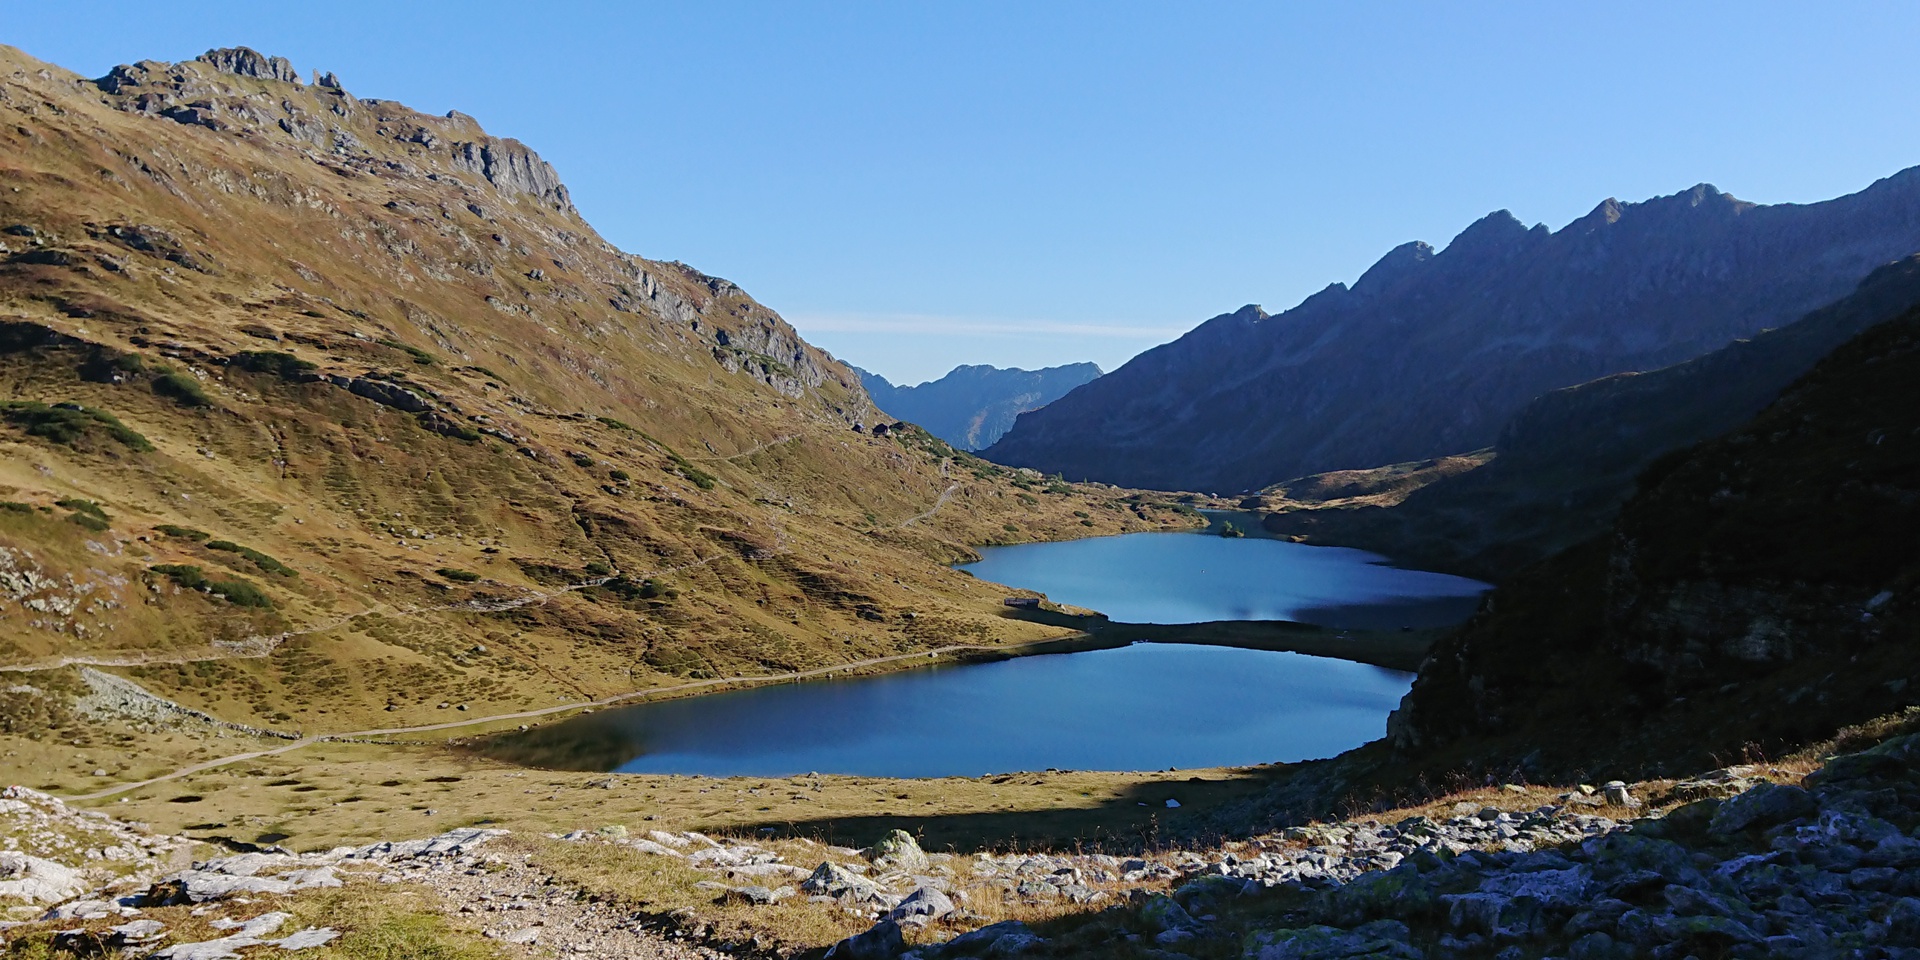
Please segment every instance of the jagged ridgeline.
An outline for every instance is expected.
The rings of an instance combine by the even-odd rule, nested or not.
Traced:
[[[995,616],[996,589],[945,568],[973,543],[1137,529],[1190,522],[1176,511],[1137,511],[1111,488],[1058,488],[1024,496],[1015,477],[911,428],[880,437],[857,428],[879,417],[855,376],[734,285],[681,264],[649,261],[613,249],[580,218],[554,170],[520,142],[488,136],[472,118],[354,97],[330,74],[304,84],[288,62],[239,48],[176,64],[143,61],[89,80],[0,47],[0,556],[0,666],[116,666],[147,687],[230,720],[334,727],[368,711],[432,717],[442,704],[494,707],[550,703],[660,682],[831,665],[944,645],[1026,638],[1039,629]]]

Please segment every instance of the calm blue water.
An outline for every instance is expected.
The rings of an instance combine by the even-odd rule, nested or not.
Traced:
[[[532,731],[504,756],[524,762],[629,772],[777,777],[813,771],[887,777],[968,776],[1045,768],[1127,770],[1247,765],[1330,756],[1384,735],[1384,720],[1410,686],[1411,674],[1343,661],[1292,654],[1207,646],[1142,643],[1122,648],[927,669],[875,677],[774,686],[610,710]]]
[[[1450,625],[1471,615],[1488,584],[1465,578],[1389,566],[1385,557],[1355,549],[1304,545],[1266,537],[1225,538],[1211,532],[1129,534],[1070,541],[981,548],[982,560],[960,568],[982,579],[1042,592],[1052,601],[1092,609],[1121,622],[1174,624],[1227,620],[1289,620],[1345,628],[1383,628]],[[1258,531],[1257,520],[1229,514],[1239,528]]]
[[[787,684],[609,710],[502,738],[487,749],[503,759],[543,766],[630,772],[775,777],[810,772],[895,777],[968,776],[1045,768],[1123,770],[1234,766],[1328,757],[1384,735],[1386,717],[1410,687],[1411,674],[1334,659],[1212,646],[1142,643],[1123,648],[922,669],[884,676]],[[1155,533],[987,549],[970,571],[984,578],[1047,592],[1051,598],[1136,623],[1178,623],[1230,619],[1291,619],[1340,627],[1448,623],[1469,616],[1485,583],[1391,567],[1375,554],[1253,537],[1238,540],[1196,533]]]

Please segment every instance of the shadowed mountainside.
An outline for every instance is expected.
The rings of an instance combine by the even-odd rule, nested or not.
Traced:
[[[1920,303],[1920,257],[1910,257],[1874,271],[1851,295],[1781,328],[1766,331],[1690,361],[1646,373],[1619,375],[1546,394],[1525,406],[1505,428],[1486,461],[1475,469],[1386,476],[1362,471],[1363,483],[1341,487],[1338,474],[1289,481],[1258,498],[1268,530],[1317,542],[1359,546],[1386,552],[1407,562],[1493,580],[1605,531],[1634,487],[1634,478],[1659,456],[1732,430],[1752,417],[1829,352],[1863,330]],[[1397,489],[1414,481],[1427,481],[1415,490]],[[1330,499],[1327,488],[1348,498]]]
[[[1078,363],[1032,370],[975,365],[961,365],[939,379],[914,386],[895,386],[882,376],[855,368],[874,403],[888,414],[916,424],[961,450],[975,451],[990,445],[1009,429],[1020,414],[1041,408],[1076,388],[1103,375],[1094,363]]]
[[[1912,702],[1908,687],[1920,670],[1920,402],[1920,308],[1913,308],[1842,345],[1751,422],[1723,437],[1662,457],[1646,470],[1610,533],[1529,567],[1495,590],[1472,621],[1437,645],[1388,729],[1397,751],[1425,769],[1521,770],[1536,778],[1605,768],[1614,775],[1687,769],[1753,756],[1772,756]]]
[[[1252,306],[1213,319],[1047,407],[1026,415],[983,455],[998,462],[1135,486],[1227,492],[1255,489],[1287,477],[1418,460],[1489,446],[1518,408],[1544,392],[1610,375],[1671,365],[1783,323],[1844,295],[1874,268],[1920,249],[1920,170],[1907,170],[1850,196],[1815,204],[1755,206],[1705,185],[1641,203],[1606,202],[1558,231],[1525,226],[1503,210],[1472,224],[1439,253],[1423,243],[1407,243],[1382,258],[1351,287],[1336,283],[1276,317]]]

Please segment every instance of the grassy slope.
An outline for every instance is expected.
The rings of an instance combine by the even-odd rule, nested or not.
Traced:
[[[1056,485],[999,470],[917,432],[878,439],[849,425],[875,416],[854,376],[728,282],[612,250],[563,201],[504,191],[450,161],[449,143],[473,142],[512,152],[464,117],[438,118],[328,90],[217,73],[204,64],[159,65],[117,94],[7,49],[0,62],[0,225],[31,228],[0,235],[0,400],[77,403],[109,412],[147,444],[97,421],[39,436],[30,412],[0,422],[0,498],[30,509],[0,511],[0,547],[51,614],[10,605],[0,617],[0,667],[92,661],[221,720],[309,732],[407,724],[505,711],[714,676],[781,672],[961,642],[1025,642],[1061,632],[997,616],[1000,588],[946,568],[976,544],[1190,526],[1193,517],[1110,488]],[[82,720],[59,704],[80,683],[71,669],[8,673],[44,693],[16,696],[0,778],[74,789],[101,759],[75,756],[97,747],[141,745],[139,764],[109,764],[107,782],[190,757],[235,752],[235,745]],[[324,375],[398,382],[435,409],[425,420],[288,367],[254,372],[228,361],[246,351],[286,353]],[[272,607],[243,607],[149,571],[153,565],[185,565],[262,590]],[[214,101],[227,128],[219,131],[125,110],[143,95]],[[276,121],[330,125],[357,145],[342,154],[295,138]],[[96,502],[110,528],[86,529],[57,500]],[[221,539],[294,572],[289,575],[208,544]]]

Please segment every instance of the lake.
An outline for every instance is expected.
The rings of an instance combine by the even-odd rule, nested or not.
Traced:
[[[879,676],[782,684],[607,710],[499,738],[485,749],[495,757],[536,766],[628,772],[777,777],[813,772],[892,777],[969,776],[1045,768],[1127,770],[1251,765],[1331,756],[1384,735],[1386,717],[1408,690],[1413,674],[1336,659],[1216,646],[1140,643],[1125,647],[926,668]],[[1290,619],[1342,628],[1451,624],[1471,614],[1485,583],[1389,566],[1379,555],[1252,536],[1240,539],[1192,532],[1135,534],[1066,542],[985,548],[983,560],[966,568],[976,576],[1046,592],[1053,599],[1138,623],[1186,623],[1228,619]]]
[[[1096,610],[1119,622],[1174,624],[1227,620],[1289,620],[1346,629],[1448,626],[1471,616],[1488,584],[1470,579],[1391,566],[1385,557],[1355,549],[1299,544],[1265,535],[1255,514],[1213,513],[1213,525],[1205,532],[1140,533],[1066,541],[980,548],[983,560],[959,567],[979,578],[1045,593],[1051,601]],[[1242,539],[1217,535],[1227,521],[1250,534]]]
[[[1383,735],[1385,718],[1410,686],[1412,674],[1344,661],[1287,653],[1192,645],[1139,643],[1127,647],[916,670],[872,677],[785,684],[608,710],[501,739],[488,752],[501,758],[539,766],[628,772],[777,777],[813,772],[893,777],[969,776],[1045,768],[1131,770],[1247,765],[1331,756]]]

